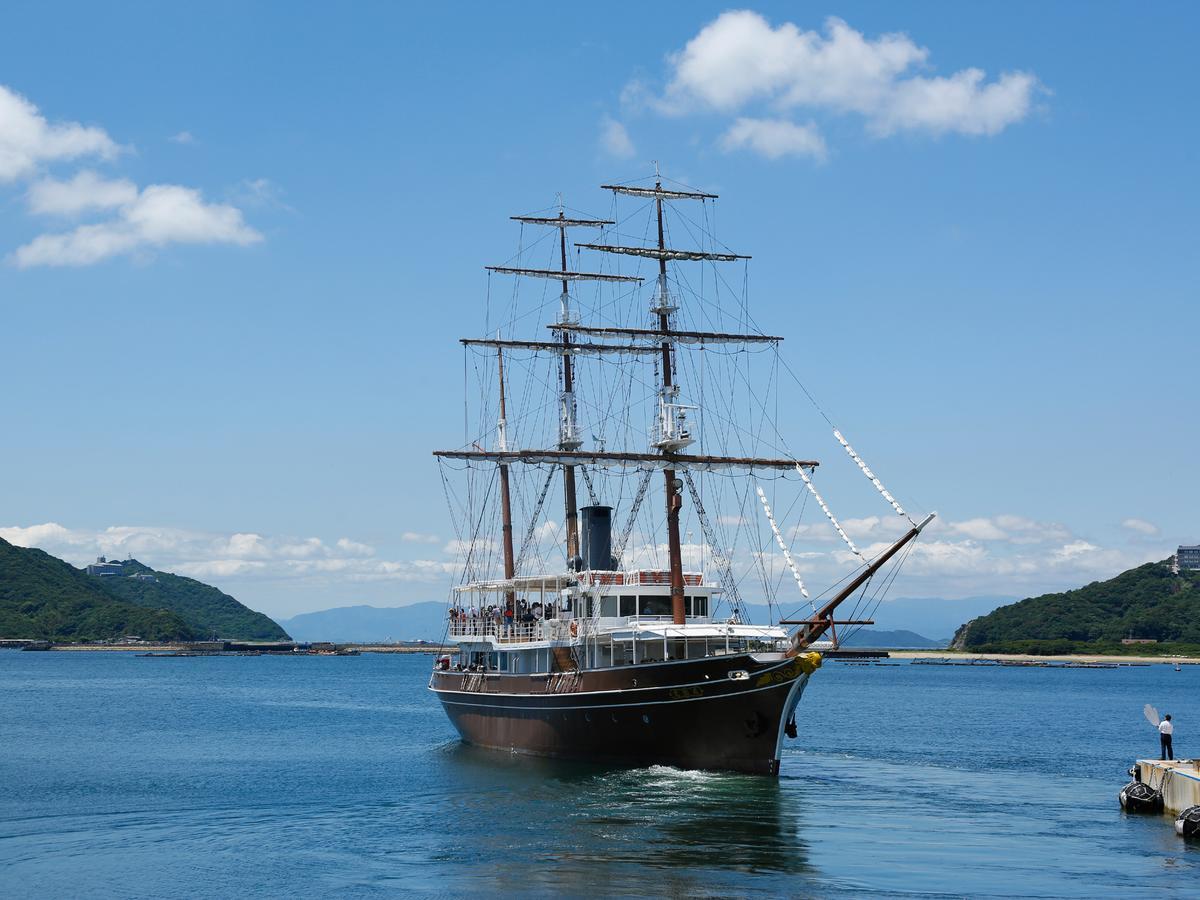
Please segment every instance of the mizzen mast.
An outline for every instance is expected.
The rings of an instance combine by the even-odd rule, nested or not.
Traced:
[[[502,539],[504,570],[505,580],[511,582],[515,575],[512,521],[508,464],[498,465],[502,519]],[[503,349],[497,346],[498,379],[499,383],[499,400],[497,434],[497,443],[499,451],[503,453],[508,451],[506,431],[506,403],[503,358]],[[509,604],[515,603],[515,594],[509,590],[506,595],[506,600]]]

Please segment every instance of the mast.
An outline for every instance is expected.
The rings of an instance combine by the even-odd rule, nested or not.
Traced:
[[[664,469],[664,475],[672,613],[673,624],[686,624],[679,520],[682,503],[682,484],[677,477],[674,469]],[[666,431],[668,413],[671,402],[679,392],[673,384],[669,313],[671,309],[667,287],[666,254],[659,255],[658,325],[662,335],[662,374],[663,382],[660,404],[661,427]],[[657,226],[657,245],[660,252],[665,248],[661,189],[661,180],[656,179],[655,195]]]
[[[514,579],[515,572],[509,478],[509,466],[502,462],[498,467],[499,473],[502,520],[502,536],[505,580]],[[499,385],[499,411],[497,431],[497,443],[501,452],[507,452],[505,388],[502,349],[497,346],[497,354]],[[506,600],[510,603],[515,603],[515,594],[511,590],[506,593]]]
[[[563,347],[562,362],[562,392],[560,422],[559,450],[574,451],[581,446],[576,423],[576,408],[573,393],[573,379],[572,362],[570,350],[571,337],[569,331],[562,331],[561,339]],[[580,557],[575,472],[574,465],[563,464],[564,499],[568,568],[573,567],[576,559]],[[562,272],[567,273],[566,242],[566,232],[564,212],[560,198],[559,210],[560,266]],[[564,275],[562,280],[561,311],[561,324],[571,325],[570,316],[568,282]]]
[[[558,228],[560,237],[560,266],[559,270],[489,265],[488,270],[501,273],[554,279],[561,281],[560,313],[559,324],[564,327],[554,345],[562,350],[562,388],[560,396],[560,409],[558,451],[574,454],[582,446],[577,423],[577,409],[574,396],[574,377],[572,356],[575,351],[568,326],[574,325],[570,307],[569,282],[579,280],[639,283],[642,278],[631,276],[573,272],[568,270],[566,248],[566,229],[570,227],[601,227],[615,223],[608,220],[567,218],[560,194],[558,216],[523,215],[510,217],[515,221]],[[562,461],[568,567],[580,556],[574,459],[567,458]],[[587,348],[589,352],[605,352],[614,349],[591,343]],[[624,348],[624,352],[638,352],[641,348],[631,346]]]

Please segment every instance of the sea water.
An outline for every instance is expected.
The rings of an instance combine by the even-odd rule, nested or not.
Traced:
[[[827,663],[813,678],[800,707],[798,740],[787,742],[779,780],[652,767],[623,771],[545,761],[462,746],[426,685],[431,660],[427,656],[142,658],[125,652],[0,652],[0,894],[11,897],[439,894],[724,896],[728,895],[1200,897],[1200,848],[1175,836],[1168,817],[1124,815],[1115,797],[1134,758],[1157,752],[1157,735],[1141,715],[1145,702],[1174,715],[1178,752],[1200,754],[1200,668],[1057,669]]]

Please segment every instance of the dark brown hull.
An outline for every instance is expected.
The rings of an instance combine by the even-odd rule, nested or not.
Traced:
[[[670,765],[675,767],[778,775],[783,726],[793,711],[808,678],[821,661],[815,653],[800,657],[760,662],[745,655],[547,675],[472,674],[453,671],[435,672],[430,684],[465,743],[496,749],[622,766]]]

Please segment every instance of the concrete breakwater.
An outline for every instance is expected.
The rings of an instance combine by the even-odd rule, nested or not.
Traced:
[[[1137,761],[1135,779],[1162,793],[1164,812],[1177,814],[1188,808],[1200,805],[1200,760],[1153,760],[1143,759]]]
[[[892,650],[888,652],[892,659],[927,660],[948,660],[964,664],[974,661],[979,664],[1008,662],[1027,663],[1045,662],[1068,663],[1109,663],[1119,665],[1176,664],[1185,665],[1200,665],[1200,659],[1192,657],[1144,655],[1061,654],[1053,655],[948,652],[944,651]]]

